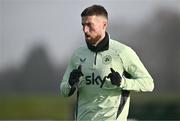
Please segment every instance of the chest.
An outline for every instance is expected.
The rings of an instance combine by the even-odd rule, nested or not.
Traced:
[[[94,76],[99,76],[103,78],[109,74],[110,72],[110,68],[112,68],[116,71],[120,73],[124,72],[123,71],[123,65],[120,57],[119,54],[114,51],[110,50],[107,51],[99,52],[98,53],[90,51],[82,54],[78,54],[75,59],[75,62],[74,62],[76,66],[81,65],[82,67],[82,71],[84,75],[90,75],[94,74]]]

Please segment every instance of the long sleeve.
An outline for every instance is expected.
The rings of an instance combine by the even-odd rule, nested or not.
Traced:
[[[62,95],[66,97],[69,96],[69,92],[70,94],[71,87],[68,82],[70,74],[70,73],[75,67],[73,64],[73,55],[70,61],[64,74],[63,79],[60,86],[60,91]]]
[[[127,78],[123,76],[121,85],[120,86],[123,90],[127,90],[140,91],[152,91],[154,88],[154,84],[153,80],[151,76],[142,63],[139,58],[136,54],[131,48],[128,47],[120,54],[124,68],[125,71],[129,73],[132,77],[131,79]]]

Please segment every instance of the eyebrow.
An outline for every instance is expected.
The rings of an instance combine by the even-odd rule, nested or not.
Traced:
[[[83,25],[93,25],[95,23],[86,22],[82,23],[84,22],[80,23]]]

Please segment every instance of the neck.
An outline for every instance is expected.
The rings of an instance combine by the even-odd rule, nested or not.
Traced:
[[[88,49],[89,49],[94,52],[99,52],[107,50],[109,47],[109,37],[107,32],[105,32],[105,36],[101,36],[105,38],[102,39],[99,39],[98,43],[96,43],[97,45],[96,46],[91,44],[92,43],[88,43],[88,41],[86,41]]]

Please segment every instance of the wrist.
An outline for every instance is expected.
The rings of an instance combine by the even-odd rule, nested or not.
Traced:
[[[125,83],[126,81],[124,77],[121,79],[120,88],[124,88],[126,84]]]
[[[70,86],[70,88],[68,96],[71,96],[73,93],[74,95],[74,93],[76,89],[77,88],[73,85],[74,86]]]
[[[119,88],[121,84],[122,83],[120,83],[116,85],[118,86]]]
[[[76,83],[72,84],[74,85],[70,85],[71,88],[76,88]]]

